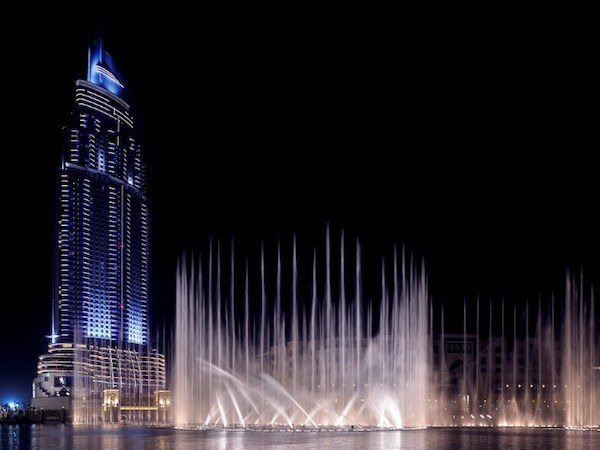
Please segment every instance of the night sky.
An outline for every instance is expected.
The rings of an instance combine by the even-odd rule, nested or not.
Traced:
[[[598,166],[591,162],[597,149],[596,124],[590,111],[591,70],[583,51],[559,34],[530,29],[530,24],[444,24],[442,18],[402,16],[356,11],[202,11],[197,14],[180,9],[131,11],[121,9],[104,13],[105,47],[126,75],[137,101],[135,116],[143,130],[148,169],[148,186],[152,217],[152,263],[153,327],[171,326],[176,262],[181,252],[205,251],[209,239],[236,242],[239,257],[258,267],[261,241],[273,258],[279,238],[288,253],[295,232],[302,253],[310,255],[314,245],[323,247],[327,223],[336,242],[343,228],[350,244],[359,236],[364,252],[366,296],[377,296],[381,258],[390,256],[395,242],[426,264],[432,301],[451,311],[478,297],[519,303],[564,290],[566,270],[583,271],[585,282],[600,282],[600,220],[598,216]],[[73,81],[86,76],[87,50],[100,21],[90,11],[44,7],[32,18],[25,10],[14,15],[12,28],[3,30],[2,106],[8,118],[3,121],[3,215],[5,240],[0,351],[0,401],[28,401],[39,353],[44,352],[50,321],[55,166],[61,162],[61,131],[73,102]]]

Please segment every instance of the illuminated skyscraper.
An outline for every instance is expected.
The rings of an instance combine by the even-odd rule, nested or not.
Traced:
[[[87,80],[75,81],[75,102],[69,125],[65,128],[67,141],[63,153],[63,163],[58,175],[58,218],[56,291],[58,323],[54,323],[53,339],[96,338],[127,343],[143,344],[147,342],[148,327],[149,215],[146,194],[144,156],[136,132],[130,106],[125,100],[127,96],[124,78],[110,56],[98,45],[90,48]]]
[[[57,196],[54,287],[52,309],[52,329],[48,353],[40,356],[38,374],[33,386],[33,405],[48,408],[59,396],[68,397],[73,420],[77,422],[113,421],[121,417],[120,408],[125,407],[130,420],[159,420],[158,409],[147,409],[160,398],[165,404],[165,356],[150,348],[149,329],[149,214],[147,197],[144,153],[138,137],[127,90],[127,82],[109,54],[104,51],[100,41],[89,47],[87,79],[75,81],[74,103],[68,124],[64,129],[63,159],[57,175]]]

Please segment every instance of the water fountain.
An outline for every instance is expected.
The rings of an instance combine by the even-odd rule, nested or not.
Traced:
[[[487,339],[480,337],[480,305],[477,301],[475,318],[471,318],[477,329],[475,336],[467,334],[468,313],[465,306],[463,321],[463,335],[446,335],[442,323],[440,336],[431,339],[435,346],[463,339],[465,350],[470,340],[477,351],[462,354],[458,381],[444,384],[443,380],[452,373],[443,363],[432,366],[435,379],[443,381],[430,385],[431,396],[446,407],[446,414],[429,416],[432,424],[487,426],[563,427],[580,429],[597,427],[600,420],[600,376],[593,369],[598,363],[597,350],[600,344],[596,332],[597,318],[595,314],[593,289],[588,298],[584,294],[584,281],[567,275],[564,300],[558,302],[553,296],[545,302],[541,297],[535,303],[527,301],[520,309],[514,304],[512,314],[507,313],[503,299],[495,309],[490,300]],[[457,402],[464,401],[460,407],[451,406]],[[494,320],[494,314],[499,314],[499,320]],[[533,304],[536,312],[531,314]]]
[[[298,274],[295,240],[293,244],[291,314],[285,314],[281,301],[282,262],[278,254],[276,280],[268,280],[265,274],[264,249],[261,255],[260,302],[250,298],[248,267],[245,273],[244,307],[242,311],[235,310],[234,258],[232,253],[229,292],[222,290],[222,263],[219,249],[214,265],[212,246],[208,258],[208,279],[204,278],[201,262],[197,272],[193,266],[189,272],[183,259],[178,270],[175,352],[174,403],[176,424],[180,426],[230,428],[348,429],[413,427],[427,425],[426,397],[428,390],[429,370],[427,358],[429,342],[427,289],[424,272],[405,264],[405,258],[394,255],[392,289],[388,292],[388,282],[382,274],[382,293],[378,310],[361,298],[361,267],[360,244],[356,243],[356,263],[351,284],[346,278],[344,237],[340,247],[339,298],[333,298],[330,241],[327,233],[324,293],[318,291],[316,255],[312,267],[312,297],[308,303],[298,300]],[[268,298],[268,282],[276,285],[274,298]],[[378,317],[378,331],[372,327],[376,313]],[[346,295],[347,287],[352,284],[354,294]]]
[[[220,248],[209,247],[208,258],[197,263],[182,258],[178,268],[173,388],[174,421],[178,427],[257,430],[388,429],[429,426],[540,426],[585,428],[600,423],[600,372],[591,369],[599,364],[593,291],[586,297],[583,282],[568,275],[563,301],[552,298],[506,309],[504,300],[497,304],[490,299],[488,314],[483,313],[478,299],[474,314],[462,304],[462,334],[445,333],[444,310],[436,318],[428,294],[425,272],[395,252],[390,271],[382,261],[380,297],[373,301],[362,298],[361,249],[357,240],[350,259],[342,232],[338,258],[333,258],[328,230],[323,261],[313,255],[311,275],[299,275],[296,241],[292,244],[291,261],[283,264],[279,248],[275,270],[265,269],[265,250],[261,249],[258,277],[251,279],[247,261],[243,271],[236,266],[232,245],[228,263],[223,263]],[[469,334],[467,324],[474,324],[475,334]],[[348,271],[347,261],[352,261],[353,267]]]

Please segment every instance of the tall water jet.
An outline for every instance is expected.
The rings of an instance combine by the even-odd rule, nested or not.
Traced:
[[[583,275],[579,283],[567,275],[566,286],[564,333],[563,337],[562,368],[561,378],[563,383],[566,424],[571,427],[579,428],[598,424],[598,418],[594,413],[594,394],[598,389],[599,382],[592,368],[599,365],[596,354],[597,338],[595,334],[595,324],[593,290],[589,302],[584,298],[583,283]]]

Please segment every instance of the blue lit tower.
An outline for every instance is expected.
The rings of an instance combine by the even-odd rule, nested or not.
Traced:
[[[63,160],[57,174],[55,264],[51,334],[47,353],[39,356],[38,373],[32,384],[32,406],[45,410],[68,410],[71,420],[78,423],[111,422],[123,419],[147,423],[169,421],[170,392],[166,390],[165,356],[151,346],[149,335],[149,213],[146,192],[145,160],[132,113],[125,78],[99,41],[89,48],[87,79],[75,81],[74,103],[68,124],[64,128]]]
[[[89,48],[87,80],[76,80],[75,85],[75,103],[66,132],[62,164],[58,176],[58,214],[56,298],[58,302],[58,312],[55,316],[53,339],[66,340],[96,338],[126,343],[146,344],[148,331],[149,273],[149,213],[146,195],[144,155],[137,134],[130,106],[125,100],[127,96],[125,80],[112,59],[98,44]]]

